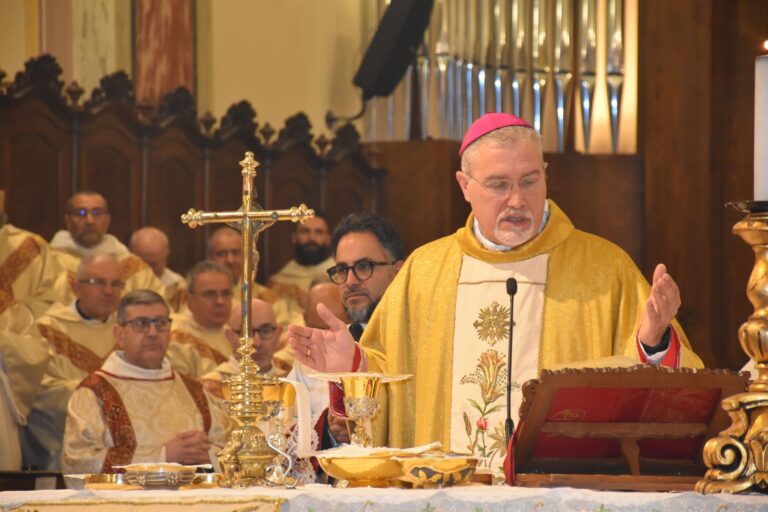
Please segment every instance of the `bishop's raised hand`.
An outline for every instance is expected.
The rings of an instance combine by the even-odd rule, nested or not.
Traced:
[[[330,328],[326,330],[295,325],[288,326],[288,340],[295,353],[295,358],[304,365],[321,372],[348,372],[352,370],[355,347],[355,342],[345,323],[334,315],[324,304],[317,304],[317,313]]]
[[[677,313],[681,304],[680,292],[677,285],[663,264],[658,264],[655,269],[652,282],[651,291],[642,313],[638,335],[640,341],[649,346],[655,346],[659,344],[664,333]]]

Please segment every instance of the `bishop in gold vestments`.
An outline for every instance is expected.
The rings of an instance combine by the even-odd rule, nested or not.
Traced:
[[[679,291],[663,264],[656,267],[651,288],[626,252],[608,241],[578,230],[553,201],[546,199],[546,177],[540,137],[525,121],[507,114],[486,114],[472,125],[462,145],[462,170],[455,174],[466,200],[472,205],[472,213],[458,232],[417,249],[407,260],[379,304],[361,339],[366,359],[344,331],[343,324],[325,311],[332,335],[291,326],[289,339],[300,362],[325,371],[347,371],[361,368],[414,376],[412,380],[387,386],[381,411],[374,423],[375,443],[404,448],[440,440],[447,449],[475,452],[487,467],[500,468],[505,451],[504,418],[507,364],[511,364],[512,417],[520,405],[522,383],[537,376],[540,370],[613,356],[626,356],[641,362],[671,366],[702,366],[674,317],[680,304]],[[505,281],[516,278],[514,345],[511,359],[507,354],[510,310]]]

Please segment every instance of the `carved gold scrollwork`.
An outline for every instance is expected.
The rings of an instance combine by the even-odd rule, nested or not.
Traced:
[[[702,493],[714,493],[718,492],[735,493],[750,491],[768,492],[768,214],[755,210],[734,226],[733,231],[752,247],[755,254],[755,262],[747,287],[747,295],[755,311],[739,329],[739,341],[743,350],[756,365],[758,376],[747,391],[722,400],[722,406],[731,418],[731,425],[704,445],[703,460],[709,469],[704,478],[697,483],[696,490]]]

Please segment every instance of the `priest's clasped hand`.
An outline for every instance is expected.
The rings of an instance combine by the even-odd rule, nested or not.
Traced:
[[[322,320],[330,327],[326,330],[313,328],[304,326],[292,325],[288,327],[288,341],[294,352],[296,360],[313,369],[322,372],[348,372],[352,370],[355,347],[355,342],[345,323],[334,315],[324,304],[320,303],[317,307],[317,311]]]
[[[165,444],[166,458],[166,462],[176,462],[182,464],[206,464],[211,462],[209,453],[210,445],[208,437],[206,433],[200,430],[189,430],[191,431],[181,432],[171,439]]]
[[[654,347],[659,344],[665,332],[678,312],[681,302],[679,287],[667,271],[665,264],[658,264],[654,271],[650,295],[643,310],[638,333],[639,340],[647,346]]]

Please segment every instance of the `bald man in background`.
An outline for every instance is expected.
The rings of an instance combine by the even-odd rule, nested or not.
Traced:
[[[167,235],[158,228],[147,226],[137,230],[132,234],[129,245],[131,252],[138,256],[149,266],[165,288],[165,298],[172,310],[178,312],[183,305],[186,286],[184,277],[167,267],[167,262],[170,252],[170,247]]]
[[[305,324],[307,326],[322,329],[328,329],[328,326],[317,313],[317,306],[320,302],[330,309],[338,318],[342,319],[345,323],[349,323],[342,300],[341,291],[339,286],[325,279],[317,279],[311,287],[309,291],[307,305],[304,312]]]

